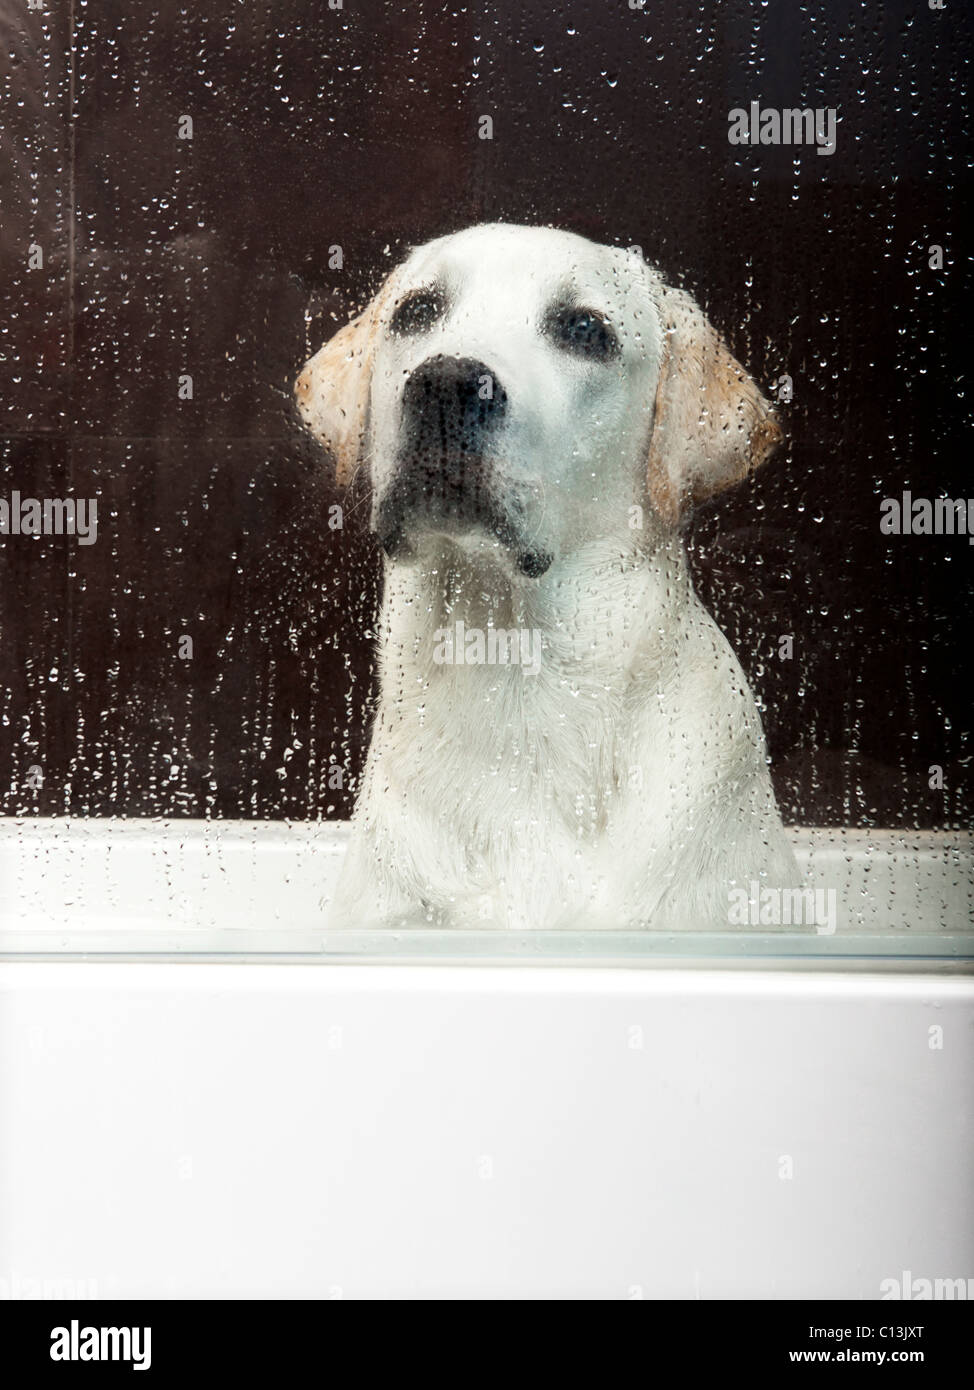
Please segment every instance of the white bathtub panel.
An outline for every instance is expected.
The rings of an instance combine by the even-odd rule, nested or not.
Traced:
[[[493,967],[33,962],[0,965],[0,1278],[16,1296],[47,1283],[108,1296],[798,1296],[877,1297],[882,1278],[974,1276],[974,982],[947,977]],[[943,1028],[943,1048],[931,1048],[931,1026]]]

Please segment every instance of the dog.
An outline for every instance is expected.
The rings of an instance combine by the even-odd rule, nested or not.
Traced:
[[[388,277],[370,304],[307,362],[294,388],[304,423],[334,456],[339,485],[367,469],[373,526],[385,553],[377,716],[330,923],[348,926],[550,929],[727,929],[729,894],[743,887],[798,884],[798,869],[776,807],[758,710],[736,656],[692,588],[679,526],[693,506],[745,477],[767,459],[782,436],[770,405],[686,292],[667,286],[640,255],[546,227],[477,225],[419,247]]]

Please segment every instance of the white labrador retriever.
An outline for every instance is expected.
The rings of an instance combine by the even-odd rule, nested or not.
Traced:
[[[776,809],[756,705],[731,647],[693,593],[678,527],[689,506],[741,479],[767,457],[781,436],[767,402],[686,293],[666,287],[639,256],[556,230],[484,224],[421,246],[389,276],[372,303],[308,361],[295,388],[304,420],[336,457],[339,482],[368,468],[374,527],[387,555],[380,649],[381,690],[372,742],[332,919],[335,924],[543,928],[727,928],[731,888],[797,884],[799,875]]]

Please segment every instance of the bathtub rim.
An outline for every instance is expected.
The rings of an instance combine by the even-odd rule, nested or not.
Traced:
[[[182,925],[170,919],[141,921],[133,910],[120,903],[115,926],[105,926],[106,915],[78,913],[78,920],[42,926],[6,920],[0,903],[0,960],[238,962],[397,965],[477,965],[663,969],[778,970],[961,974],[974,973],[974,930],[925,932],[904,927],[819,935],[809,928],[769,932],[732,930],[718,932],[608,931],[391,930],[327,929],[316,924],[293,926],[278,919],[256,927]],[[0,863],[29,863],[29,853],[62,849],[124,854],[128,847],[197,857],[209,872],[237,854],[239,864],[278,860],[311,853],[333,861],[345,851],[349,821],[287,821],[56,817],[0,817]],[[895,865],[898,853],[937,871],[970,876],[974,862],[974,834],[957,830],[838,827],[790,827],[789,833],[799,852]]]

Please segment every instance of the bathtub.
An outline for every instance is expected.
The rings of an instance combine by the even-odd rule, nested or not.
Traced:
[[[720,936],[639,933],[331,932],[323,924],[348,830],[336,825],[35,820],[0,824],[0,1297],[880,1298],[916,1289],[918,1279],[974,1281],[974,933],[971,928],[974,857],[970,836],[882,832],[795,831],[796,848],[812,883],[836,886],[841,907],[835,932],[741,932]]]

